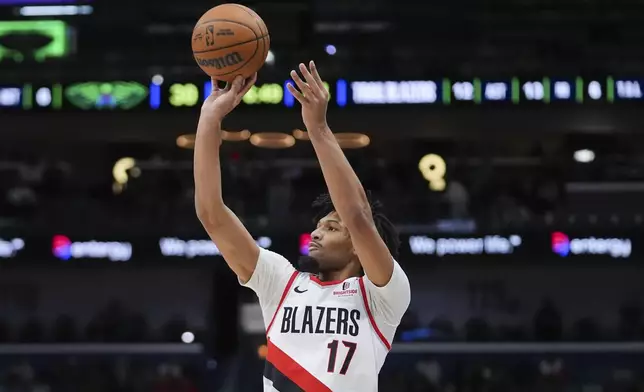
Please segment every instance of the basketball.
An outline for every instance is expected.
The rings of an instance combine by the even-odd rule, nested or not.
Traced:
[[[248,78],[262,67],[267,57],[270,45],[270,37],[265,23],[256,12],[242,5],[229,3],[217,6],[207,11],[199,20],[194,28],[192,36],[192,49],[194,58],[201,69],[210,76],[218,80],[230,82],[238,75]]]

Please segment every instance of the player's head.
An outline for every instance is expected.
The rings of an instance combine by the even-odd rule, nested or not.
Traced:
[[[302,257],[300,261],[300,267],[309,272],[317,272],[321,273],[339,271],[348,269],[352,270],[357,274],[361,272],[361,266],[353,246],[348,230],[335,210],[329,194],[322,194],[314,201],[313,206],[317,211],[315,219],[317,227],[311,234],[311,246],[308,257]],[[378,232],[394,258],[398,259],[398,250],[400,243],[397,232],[394,226],[381,211],[381,204],[377,201],[372,199],[370,192],[366,192],[371,209],[374,222]]]

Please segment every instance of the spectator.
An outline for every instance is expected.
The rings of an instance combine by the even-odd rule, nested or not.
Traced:
[[[164,364],[159,367],[158,374],[159,372],[159,378],[153,389],[153,392],[197,392],[197,390],[191,381],[183,376],[183,372],[180,366],[173,364]]]
[[[551,299],[545,298],[542,302],[541,306],[535,314],[534,323],[535,336],[538,341],[557,341],[562,339],[562,318],[560,313]]]

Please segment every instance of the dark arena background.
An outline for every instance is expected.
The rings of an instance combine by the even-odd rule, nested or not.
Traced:
[[[310,203],[325,187],[296,102],[285,87],[289,71],[302,61],[315,60],[330,90],[329,121],[362,181],[380,199],[402,235],[400,263],[410,277],[413,299],[379,379],[382,392],[644,392],[644,51],[644,4],[629,1],[567,0],[412,1],[408,0],[284,0],[242,2],[262,15],[271,34],[272,48],[256,85],[224,123],[226,132],[222,152],[225,200],[262,245],[295,261],[306,247],[313,224]],[[0,392],[142,392],[261,391],[265,335],[255,295],[240,287],[195,217],[192,150],[199,109],[211,86],[192,58],[189,38],[196,19],[216,3],[193,0],[0,0]]]

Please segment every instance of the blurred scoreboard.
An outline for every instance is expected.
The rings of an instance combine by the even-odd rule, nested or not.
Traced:
[[[620,100],[644,100],[642,89],[644,80],[632,79],[614,79],[610,77],[602,79],[588,80],[579,77],[571,79],[554,79],[548,78],[525,80],[514,78],[507,80],[474,79],[470,80],[453,80],[449,79],[418,81],[371,81],[339,82],[337,93],[339,106],[356,105],[430,104],[450,105],[462,102],[470,102],[475,104],[494,103],[509,103],[540,102],[544,103],[559,102],[572,102],[576,103],[593,102],[606,102],[610,103]]]
[[[611,103],[622,101],[644,101],[644,79],[615,79],[611,77],[600,79],[558,78],[492,80],[488,79],[457,80],[449,79],[400,81],[358,81],[338,80],[325,83],[330,93],[331,106],[340,107],[379,106],[438,106],[467,104],[478,105],[539,103],[543,104],[566,103],[580,104],[596,102]],[[0,111],[7,111],[162,111],[198,108],[211,91],[211,81],[166,81],[158,75],[150,81],[91,81],[72,83],[47,83],[0,84]],[[287,81],[277,83],[269,82],[256,84],[243,98],[244,106],[265,107],[293,107],[298,105],[286,88]]]
[[[105,81],[97,82],[92,81],[66,84],[37,84],[33,83],[17,84],[0,84],[0,110],[6,111],[11,110],[49,110],[53,111],[68,110],[91,111],[139,111],[174,110],[199,107],[211,92],[211,82],[175,82],[169,83],[155,82],[143,83],[135,81]],[[243,103],[247,105],[291,107],[295,105],[295,100],[282,83],[258,83],[243,97]],[[330,84],[326,84],[330,91]]]

